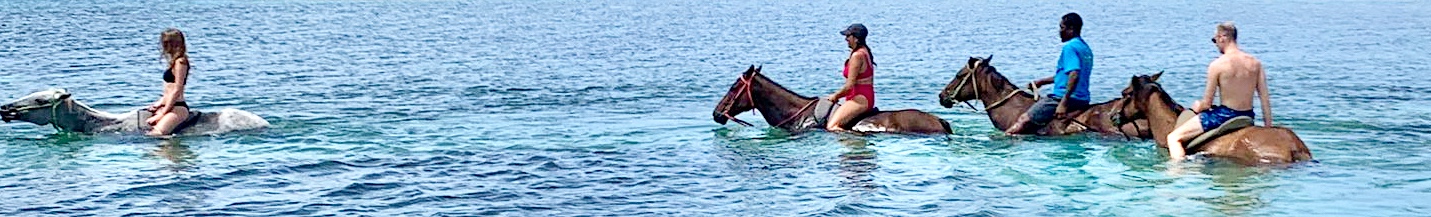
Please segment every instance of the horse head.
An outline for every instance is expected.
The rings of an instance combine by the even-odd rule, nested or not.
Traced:
[[[1122,105],[1118,106],[1118,111],[1113,117],[1113,121],[1115,125],[1120,125],[1128,123],[1138,119],[1143,119],[1147,118],[1148,105],[1150,97],[1155,93],[1164,93],[1161,95],[1166,96],[1165,92],[1157,81],[1163,73],[1159,72],[1153,75],[1142,75],[1132,76],[1130,80],[1129,86],[1122,91]]]
[[[39,125],[44,125],[51,124],[53,116],[54,109],[61,105],[65,101],[70,99],[71,94],[63,89],[51,89],[33,93],[0,106],[0,119],[7,123],[13,120],[18,120],[33,123]]]
[[[754,99],[752,97],[752,84],[761,70],[753,65],[738,78],[725,95],[716,106],[713,112],[713,119],[716,123],[724,125],[729,120],[733,120],[742,125],[751,126],[750,123],[734,118],[737,115],[755,109]]]
[[[996,73],[996,69],[990,65],[992,59],[992,55],[986,58],[976,57],[970,57],[964,68],[963,66],[959,72],[941,92],[939,96],[941,105],[947,108],[952,108],[954,104],[977,99],[978,94],[975,87],[980,84],[975,84],[978,76],[983,76],[988,73]]]

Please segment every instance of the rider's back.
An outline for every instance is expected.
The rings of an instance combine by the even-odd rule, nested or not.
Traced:
[[[1254,95],[1257,91],[1257,87],[1262,80],[1264,72],[1260,61],[1248,53],[1240,52],[1229,53],[1222,56],[1212,64],[1222,72],[1218,72],[1218,90],[1221,104],[1235,110],[1252,110]]]

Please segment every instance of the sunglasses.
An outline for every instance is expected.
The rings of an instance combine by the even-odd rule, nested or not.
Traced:
[[[1217,41],[1216,37],[1212,37],[1214,38],[1211,38],[1211,42],[1215,44],[1219,42]]]

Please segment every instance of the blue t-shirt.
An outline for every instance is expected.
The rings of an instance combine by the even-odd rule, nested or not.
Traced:
[[[1066,91],[1069,78],[1068,73],[1077,70],[1079,79],[1073,91],[1072,99],[1088,101],[1090,97],[1089,88],[1090,75],[1092,70],[1094,57],[1091,50],[1081,37],[1075,37],[1067,42],[1062,48],[1061,54],[1058,60],[1053,89],[1049,92],[1053,97],[1062,98],[1067,95]]]

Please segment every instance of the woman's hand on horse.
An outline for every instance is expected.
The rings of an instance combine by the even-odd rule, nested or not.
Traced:
[[[827,100],[831,101],[832,102],[838,102],[838,101],[840,97],[837,95],[832,94],[832,95],[827,96]]]

